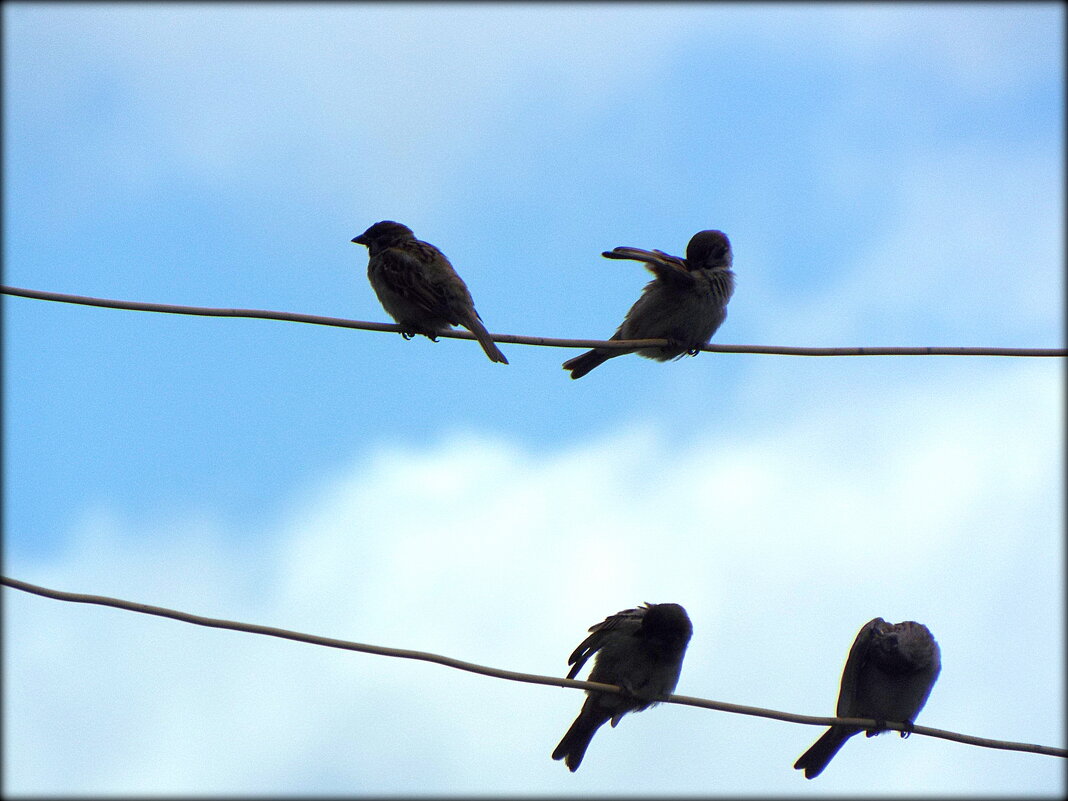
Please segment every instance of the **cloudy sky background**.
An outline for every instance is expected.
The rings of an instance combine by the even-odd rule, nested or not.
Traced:
[[[818,358],[709,354],[667,365],[621,357],[574,383],[558,365],[577,351],[503,344],[510,366],[490,364],[476,344],[263,321],[195,318],[81,307],[4,296],[4,574],[44,585],[558,676],[589,624],[642,601],[683,603],[696,626],[678,692],[808,714],[832,714],[842,665],[857,630],[872,617],[926,622],[942,645],[944,669],[919,723],[976,735],[1064,746],[1063,361],[958,357]],[[558,337],[608,337],[649,277],[639,265],[600,259],[601,250],[626,244],[681,253],[694,231],[720,227],[733,239],[738,287],[716,341],[735,344],[1064,346],[1064,9],[1059,5],[234,5],[4,5],[4,283],[144,302],[263,308],[387,322],[365,278],[366,252],[348,241],[378,219],[399,219],[450,255],[491,331]],[[576,775],[548,757],[583,702],[577,691],[515,684],[430,665],[355,654],[39,598],[4,588],[4,792],[15,794],[780,794],[1064,794],[1064,761],[919,737],[854,739],[815,782],[790,768],[820,729],[665,705],[600,731]]]

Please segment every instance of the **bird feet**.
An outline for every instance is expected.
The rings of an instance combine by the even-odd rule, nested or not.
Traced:
[[[680,351],[692,357],[697,355],[701,350],[701,345],[693,345],[689,342],[668,338],[669,345],[672,350]]]
[[[865,736],[869,738],[880,734],[887,731],[886,720],[883,719],[875,718],[875,727],[865,731]]]
[[[437,335],[433,333],[428,333],[420,331],[402,331],[401,334],[405,340],[410,340],[418,335],[422,335],[434,342],[438,341]]]

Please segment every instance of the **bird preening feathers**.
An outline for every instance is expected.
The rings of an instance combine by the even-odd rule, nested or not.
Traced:
[[[590,691],[580,713],[551,755],[554,760],[564,760],[570,771],[576,772],[596,731],[608,720],[614,728],[626,713],[645,710],[674,691],[680,675],[683,658],[692,634],[692,625],[684,607],[673,603],[665,603],[624,610],[591,627],[590,634],[573,652],[567,662],[572,666],[567,678],[574,678],[590,657],[596,654],[595,663],[588,677],[590,681],[616,685],[625,690],[625,695]]]
[[[644,339],[668,339],[668,346],[635,349],[640,356],[660,361],[676,359],[687,353],[694,355],[708,342],[727,316],[726,306],[734,290],[731,246],[726,234],[717,230],[705,230],[693,235],[687,246],[685,259],[656,250],[649,251],[631,247],[617,247],[601,254],[606,258],[642,261],[656,277],[644,287],[642,294],[627,313],[623,322],[611,340]],[[563,363],[563,367],[571,372],[571,379],[578,379],[609,359],[636,351],[631,349],[596,348]]]
[[[862,627],[850,650],[842,676],[836,717],[873,719],[877,722],[900,722],[911,726],[926,702],[941,669],[939,646],[925,625],[911,621],[891,625],[881,618],[875,618]],[[795,769],[803,770],[806,778],[813,779],[821,773],[847,740],[863,730],[857,727],[834,725],[793,764]],[[875,729],[865,732],[868,738],[886,729]]]
[[[508,365],[507,359],[496,345],[475,309],[470,292],[445,255],[435,246],[417,239],[408,227],[393,221],[379,221],[350,241],[367,246],[369,253],[368,278],[383,307],[403,329],[405,338],[420,334],[436,341],[436,335],[451,326],[459,325],[471,331],[491,361]]]

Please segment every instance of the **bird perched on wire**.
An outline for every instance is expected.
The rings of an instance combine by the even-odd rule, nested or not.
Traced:
[[[939,646],[926,626],[910,621],[890,625],[880,617],[867,623],[859,632],[849,653],[843,673],[836,713],[837,717],[874,719],[877,723],[900,722],[910,729],[916,717],[925,704],[941,669]],[[862,730],[858,727],[834,725],[793,764],[795,769],[804,770],[805,778],[812,779],[819,775],[847,740]],[[880,727],[865,732],[868,738],[888,729]]]
[[[509,363],[489,334],[475,308],[469,290],[444,254],[435,246],[417,239],[407,226],[393,221],[379,221],[350,241],[367,246],[369,253],[368,278],[383,307],[404,330],[405,340],[419,333],[436,342],[436,335],[451,326],[460,325],[472,332],[491,361],[505,364]]]
[[[617,247],[601,254],[606,258],[642,261],[656,277],[644,287],[642,294],[627,313],[623,322],[611,339],[668,339],[668,346],[636,349],[640,356],[660,361],[674,360],[686,353],[693,355],[707,342],[727,317],[726,306],[734,291],[734,274],[731,270],[733,257],[730,243],[723,231],[707,230],[696,233],[688,243],[685,260],[658,250],[648,251],[631,247]],[[563,367],[571,372],[571,379],[578,379],[609,359],[635,350],[597,348],[564,362]]]
[[[624,610],[591,627],[590,634],[570,656],[568,663],[573,665],[567,677],[574,679],[591,655],[597,654],[588,680],[621,686],[625,695],[590,691],[579,715],[551,755],[554,760],[564,760],[570,771],[577,771],[593,735],[608,720],[614,728],[625,713],[645,710],[673,692],[679,679],[684,654],[692,635],[692,625],[684,608],[676,603],[647,604],[642,607]]]

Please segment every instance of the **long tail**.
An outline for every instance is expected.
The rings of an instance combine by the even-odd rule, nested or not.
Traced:
[[[476,338],[489,359],[493,362],[505,364],[509,363],[507,359],[497,346],[487,330],[477,315],[471,315],[469,319],[462,321],[461,324],[472,332]]]
[[[603,351],[595,349],[582,354],[563,363],[563,368],[571,371],[571,379],[579,379],[609,359],[627,352],[622,350]]]
[[[833,726],[827,731],[793,764],[795,769],[804,770],[804,774],[807,779],[812,779],[820,775],[847,740],[860,730],[842,726]]]
[[[575,772],[581,763],[585,753],[595,733],[610,717],[590,707],[590,703],[588,699],[578,716],[553,752],[552,759],[557,760],[563,760],[571,772]]]

